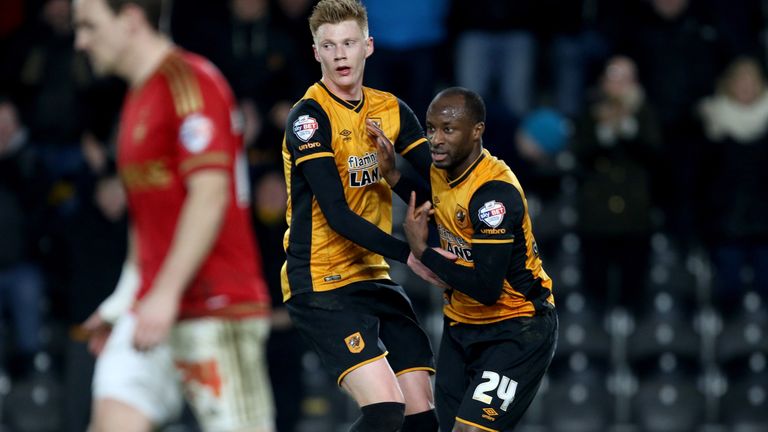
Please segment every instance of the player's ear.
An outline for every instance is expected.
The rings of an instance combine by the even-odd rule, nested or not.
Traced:
[[[321,60],[317,49],[315,44],[313,44],[312,47],[314,57],[316,61],[320,62]]]
[[[118,19],[124,23],[127,26],[128,30],[132,32],[144,25],[149,25],[147,18],[143,10],[135,4],[127,3],[121,6],[117,14]]]
[[[474,125],[473,130],[473,139],[477,140],[481,139],[484,132],[485,127],[485,123],[483,122],[479,122]]]
[[[366,60],[374,51],[374,42],[373,37],[369,36],[366,40]]]

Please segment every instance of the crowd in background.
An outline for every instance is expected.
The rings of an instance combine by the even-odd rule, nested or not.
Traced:
[[[765,383],[761,400],[750,383],[766,382],[768,262],[768,95],[765,71],[768,3],[762,0],[366,0],[375,52],[368,62],[365,85],[393,92],[411,106],[421,121],[432,95],[448,85],[462,85],[480,93],[488,105],[485,147],[508,163],[525,188],[544,267],[553,277],[562,322],[561,347],[542,397],[575,407],[571,421],[602,431],[603,424],[593,425],[572,390],[607,381],[606,390],[585,396],[608,424],[640,422],[646,406],[673,406],[693,391],[702,402],[689,410],[693,423],[729,424],[754,415],[767,426]],[[126,89],[121,81],[94,77],[85,58],[74,50],[70,0],[1,0],[0,5],[0,431],[82,431],[86,422],[93,362],[78,326],[114,287],[125,254],[127,215],[114,161],[116,120]],[[312,366],[280,303],[279,270],[284,260],[282,245],[286,196],[281,157],[282,134],[289,109],[321,74],[312,54],[307,19],[314,2],[310,0],[181,0],[169,3],[165,27],[178,45],[208,57],[230,81],[243,112],[252,180],[253,219],[275,308],[270,347],[280,431],[292,431],[308,413],[324,412],[320,399],[305,398],[307,379],[300,371]],[[439,295],[397,267],[393,276],[402,279],[428,324],[440,316]],[[642,383],[655,379],[666,385],[683,382],[668,405],[655,387],[645,393]],[[567,429],[568,415],[556,414],[561,425],[533,405],[530,422]],[[581,329],[588,337],[572,336],[569,329]],[[732,394],[744,385],[744,401]],[[662,330],[672,328],[672,343]],[[570,390],[558,397],[558,385]]]

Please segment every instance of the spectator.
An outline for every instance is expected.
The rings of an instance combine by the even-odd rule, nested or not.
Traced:
[[[42,228],[44,185],[40,182],[41,172],[34,150],[28,145],[27,131],[20,122],[16,106],[8,99],[0,98],[0,317],[10,315],[13,325],[15,345],[10,366],[11,376],[18,377],[30,372],[33,357],[41,348],[40,332],[42,316],[41,307],[44,300],[44,287],[43,278],[35,259],[35,253]]]
[[[438,77],[438,65],[440,54],[447,37],[446,22],[449,4],[448,0],[424,0],[420,1],[404,0],[368,0],[364,2],[369,12],[370,30],[375,42],[376,55],[369,58],[366,85],[396,94],[409,104],[416,113],[424,113],[432,98],[435,82]],[[405,75],[409,79],[402,79]]]
[[[573,150],[581,167],[581,183],[578,206],[582,247],[582,259],[585,289],[590,290],[592,299],[602,306],[610,307],[620,305],[632,307],[642,300],[649,260],[650,238],[653,227],[651,217],[652,208],[651,171],[656,166],[658,150],[660,145],[659,125],[638,82],[634,62],[627,57],[613,57],[607,64],[601,80],[597,99],[588,109],[579,123]],[[609,276],[618,273],[618,279]]]
[[[723,62],[724,50],[715,27],[702,19],[704,13],[694,9],[694,4],[688,0],[652,0],[648,8],[641,11],[635,25],[627,29],[627,44],[619,47],[637,61],[640,80],[646,89],[649,102],[656,108],[661,124],[663,157],[654,187],[666,216],[666,227],[681,252],[685,253],[692,239],[692,194],[694,187],[694,170],[696,155],[694,151],[697,130],[694,114],[695,103],[711,92],[720,66]]]
[[[509,114],[519,118],[529,110],[533,102],[535,83],[534,71],[535,67],[537,44],[533,30],[535,22],[535,0],[498,1],[494,0],[477,0],[473,1],[453,0],[449,14],[449,29],[457,34],[455,58],[456,81],[460,85],[479,93],[492,108],[498,105]]]
[[[73,46],[74,38],[71,23],[71,6],[69,0],[45,0],[40,13],[40,21],[28,31],[23,33],[15,40],[5,67],[10,69],[10,74],[18,84],[13,87],[13,97],[20,102],[20,112],[29,128],[31,141],[41,148],[41,156],[46,166],[46,171],[51,178],[57,179],[62,176],[76,174],[82,167],[83,160],[80,153],[79,144],[82,135],[87,129],[88,92],[91,76],[85,59],[75,53]]]
[[[703,218],[703,236],[707,241],[715,271],[715,303],[728,313],[737,305],[747,285],[742,278],[744,266],[750,266],[754,277],[752,283],[754,288],[768,295],[768,218],[768,170],[768,94],[765,76],[759,64],[754,58],[744,57],[735,60],[724,73],[715,94],[705,99],[699,106],[706,139],[700,175],[702,196],[701,209],[697,214]]]
[[[309,84],[307,70],[302,68],[294,58],[298,49],[284,29],[275,25],[272,10],[268,0],[231,0],[229,21],[225,32],[226,38],[218,56],[213,57],[215,62],[218,57],[223,72],[230,82],[239,101],[245,120],[245,145],[255,148],[256,162],[275,163],[280,160],[280,144],[288,112],[295,101],[299,99],[304,89],[303,85]]]

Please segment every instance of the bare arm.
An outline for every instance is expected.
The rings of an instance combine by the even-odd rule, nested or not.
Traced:
[[[140,304],[137,313],[137,325],[134,342],[138,349],[147,349],[164,341],[177,317],[180,298],[213,246],[219,232],[229,200],[229,179],[225,171],[215,170],[205,170],[192,174],[187,180],[188,194],[184,203],[169,251],[153,283],[149,293]]]

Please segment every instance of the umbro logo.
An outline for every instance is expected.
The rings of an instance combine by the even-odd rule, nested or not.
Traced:
[[[483,413],[482,417],[490,421],[495,421],[495,416],[496,418],[499,414],[495,409],[488,407],[490,408],[483,408],[484,415]]]
[[[343,142],[348,142],[352,140],[352,136],[351,138],[352,133],[351,131],[347,129],[344,129],[339,133],[342,137]]]

